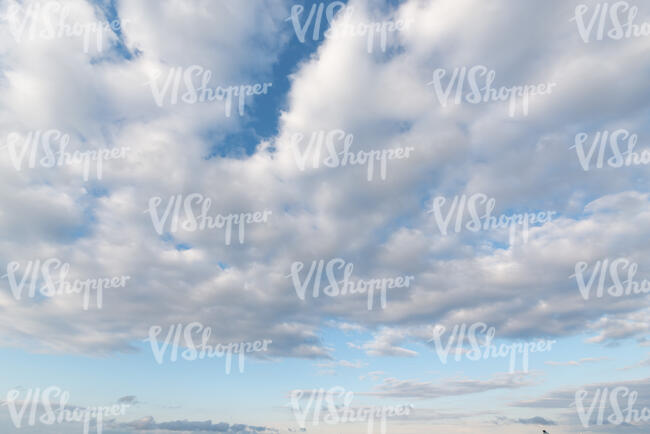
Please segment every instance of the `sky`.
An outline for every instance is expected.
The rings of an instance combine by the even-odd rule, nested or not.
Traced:
[[[325,1],[263,0],[0,0],[0,432],[5,433],[359,433],[645,433],[650,427],[650,88],[650,5],[642,1],[374,0]]]

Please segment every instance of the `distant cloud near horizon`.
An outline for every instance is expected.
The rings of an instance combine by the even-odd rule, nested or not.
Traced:
[[[153,417],[149,416],[136,421],[121,424],[122,427],[131,428],[137,431],[146,430],[188,431],[232,433],[246,434],[259,433],[278,433],[277,430],[265,427],[254,426],[250,426],[242,424],[230,424],[223,422],[213,424],[211,420],[205,421],[194,421],[184,420],[156,423]]]

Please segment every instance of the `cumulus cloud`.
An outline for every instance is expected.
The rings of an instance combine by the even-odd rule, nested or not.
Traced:
[[[643,68],[644,58],[629,53],[643,48],[633,40],[622,51],[598,50],[579,43],[563,14],[571,15],[567,6],[503,7],[503,17],[480,2],[467,1],[462,10],[472,10],[481,23],[470,32],[454,26],[460,9],[448,2],[405,2],[390,12],[354,0],[355,19],[404,18],[414,23],[391,42],[402,48],[392,56],[368,55],[363,38],[329,39],[294,73],[278,133],[247,158],[205,158],[213,145],[204,139],[216,125],[236,132],[239,117],[226,118],[208,104],[156,108],[146,84],[150,70],[190,64],[196,59],[213,71],[215,83],[266,77],[286,39],[280,38],[267,47],[246,49],[249,40],[269,39],[289,12],[273,2],[224,6],[219,2],[190,7],[173,2],[163,11],[143,14],[148,3],[119,2],[117,13],[139,25],[125,26],[120,37],[134,58],[97,62],[70,47],[77,42],[64,39],[6,46],[2,106],[7,120],[31,119],[20,132],[52,126],[71,132],[74,146],[91,143],[129,144],[127,160],[107,166],[99,193],[77,177],[77,169],[3,170],[1,194],[5,205],[0,224],[9,237],[0,253],[3,264],[58,254],[80,276],[130,274],[129,287],[106,295],[104,309],[92,316],[80,316],[74,295],[35,304],[3,294],[0,304],[15,317],[0,328],[0,339],[13,346],[26,335],[39,341],[41,351],[95,353],[134,351],[131,342],[145,337],[148,326],[200,320],[228,341],[272,338],[269,355],[320,358],[331,356],[318,334],[322,318],[341,317],[344,330],[387,328],[373,342],[358,344],[369,355],[415,356],[417,352],[400,345],[403,326],[422,326],[433,318],[447,324],[481,319],[507,337],[569,336],[593,330],[592,343],[607,343],[647,333],[642,303],[634,297],[583,300],[567,278],[575,262],[614,254],[632,258],[647,270],[648,194],[638,190],[638,168],[604,173],[597,179],[581,170],[568,149],[572,133],[585,127],[595,108],[576,97],[608,80],[611,73],[586,74],[588,64],[597,62]],[[552,78],[565,90],[537,102],[525,124],[514,122],[499,131],[507,112],[498,104],[464,105],[443,111],[426,84],[434,64],[450,67],[470,61],[488,64],[514,84]],[[555,210],[558,217],[542,226],[532,227],[528,244],[507,246],[508,234],[502,231],[440,235],[426,205],[434,195],[471,194],[478,191],[496,198],[496,210]],[[245,244],[226,246],[219,231],[180,231],[169,238],[159,237],[145,211],[150,198],[203,193],[222,211],[273,210],[267,225],[249,227]],[[388,290],[389,310],[367,312],[362,295],[300,300],[286,277],[292,263],[336,257],[353,262],[359,279],[412,273],[416,277],[411,288]],[[364,182],[364,172],[353,166],[299,171],[290,144],[290,135],[330,129],[350,131],[357,149],[387,148],[399,144],[415,146],[415,157],[392,164],[386,182]],[[527,29],[539,49],[533,57],[518,38],[499,39],[489,28],[498,24],[505,34],[515,34],[532,13],[563,23],[563,31],[550,35],[539,19]],[[34,68],[35,54],[56,47],[61,58],[53,68]],[[613,101],[638,98],[630,81],[618,96],[603,95]],[[60,83],[52,92],[25,97],[29,85],[49,89],[50,83]],[[585,60],[570,65],[557,52],[560,46]],[[180,48],[175,34],[190,35],[189,29],[219,29],[194,33]],[[68,101],[69,111],[44,110],[63,98]],[[231,42],[201,55],[227,32]],[[568,177],[565,183],[544,187],[558,172]],[[456,42],[453,51],[436,42],[439,36]],[[626,126],[641,133],[647,130],[641,122],[629,121]],[[495,47],[512,54],[485,57]],[[37,116],[24,116],[34,105],[42,109]],[[371,102],[363,112],[355,108],[359,100]],[[226,178],[228,187],[215,190]]]

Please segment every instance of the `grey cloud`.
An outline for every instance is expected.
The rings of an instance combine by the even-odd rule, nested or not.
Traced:
[[[368,395],[396,398],[405,398],[428,399],[479,393],[491,390],[500,389],[516,389],[531,386],[537,383],[533,380],[533,374],[525,374],[517,373],[509,374],[497,374],[487,380],[459,379],[448,379],[439,383],[423,382],[412,380],[401,380],[394,378],[387,378],[370,392],[362,393]]]
[[[516,419],[516,423],[527,425],[557,425],[557,423],[551,420],[546,419],[542,417],[536,416],[536,417]]]
[[[640,408],[645,407],[650,407],[650,378],[644,378],[642,379],[621,381],[619,382],[604,382],[584,385],[571,388],[566,388],[555,390],[537,398],[515,402],[511,405],[516,407],[537,408],[544,408],[565,409],[570,408],[575,401],[575,395],[577,391],[584,390],[589,393],[587,399],[593,398],[595,390],[607,388],[610,390],[617,387],[625,387],[632,391],[638,392],[638,399],[635,405]]]
[[[170,431],[213,432],[231,433],[244,434],[262,432],[277,433],[278,431],[269,427],[252,426],[241,424],[229,424],[224,422],[218,423],[213,423],[209,420],[205,421],[194,421],[184,420],[156,423],[153,417],[149,416],[136,421],[121,424],[122,427],[134,429],[138,431],[143,430],[166,430]]]
[[[117,402],[120,403],[132,404],[137,404],[138,402],[135,395],[128,395],[126,396],[120,397]]]

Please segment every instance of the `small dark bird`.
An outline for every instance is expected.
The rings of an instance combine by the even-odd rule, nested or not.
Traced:
[[[544,433],[542,434],[550,434],[545,430],[541,431]]]

